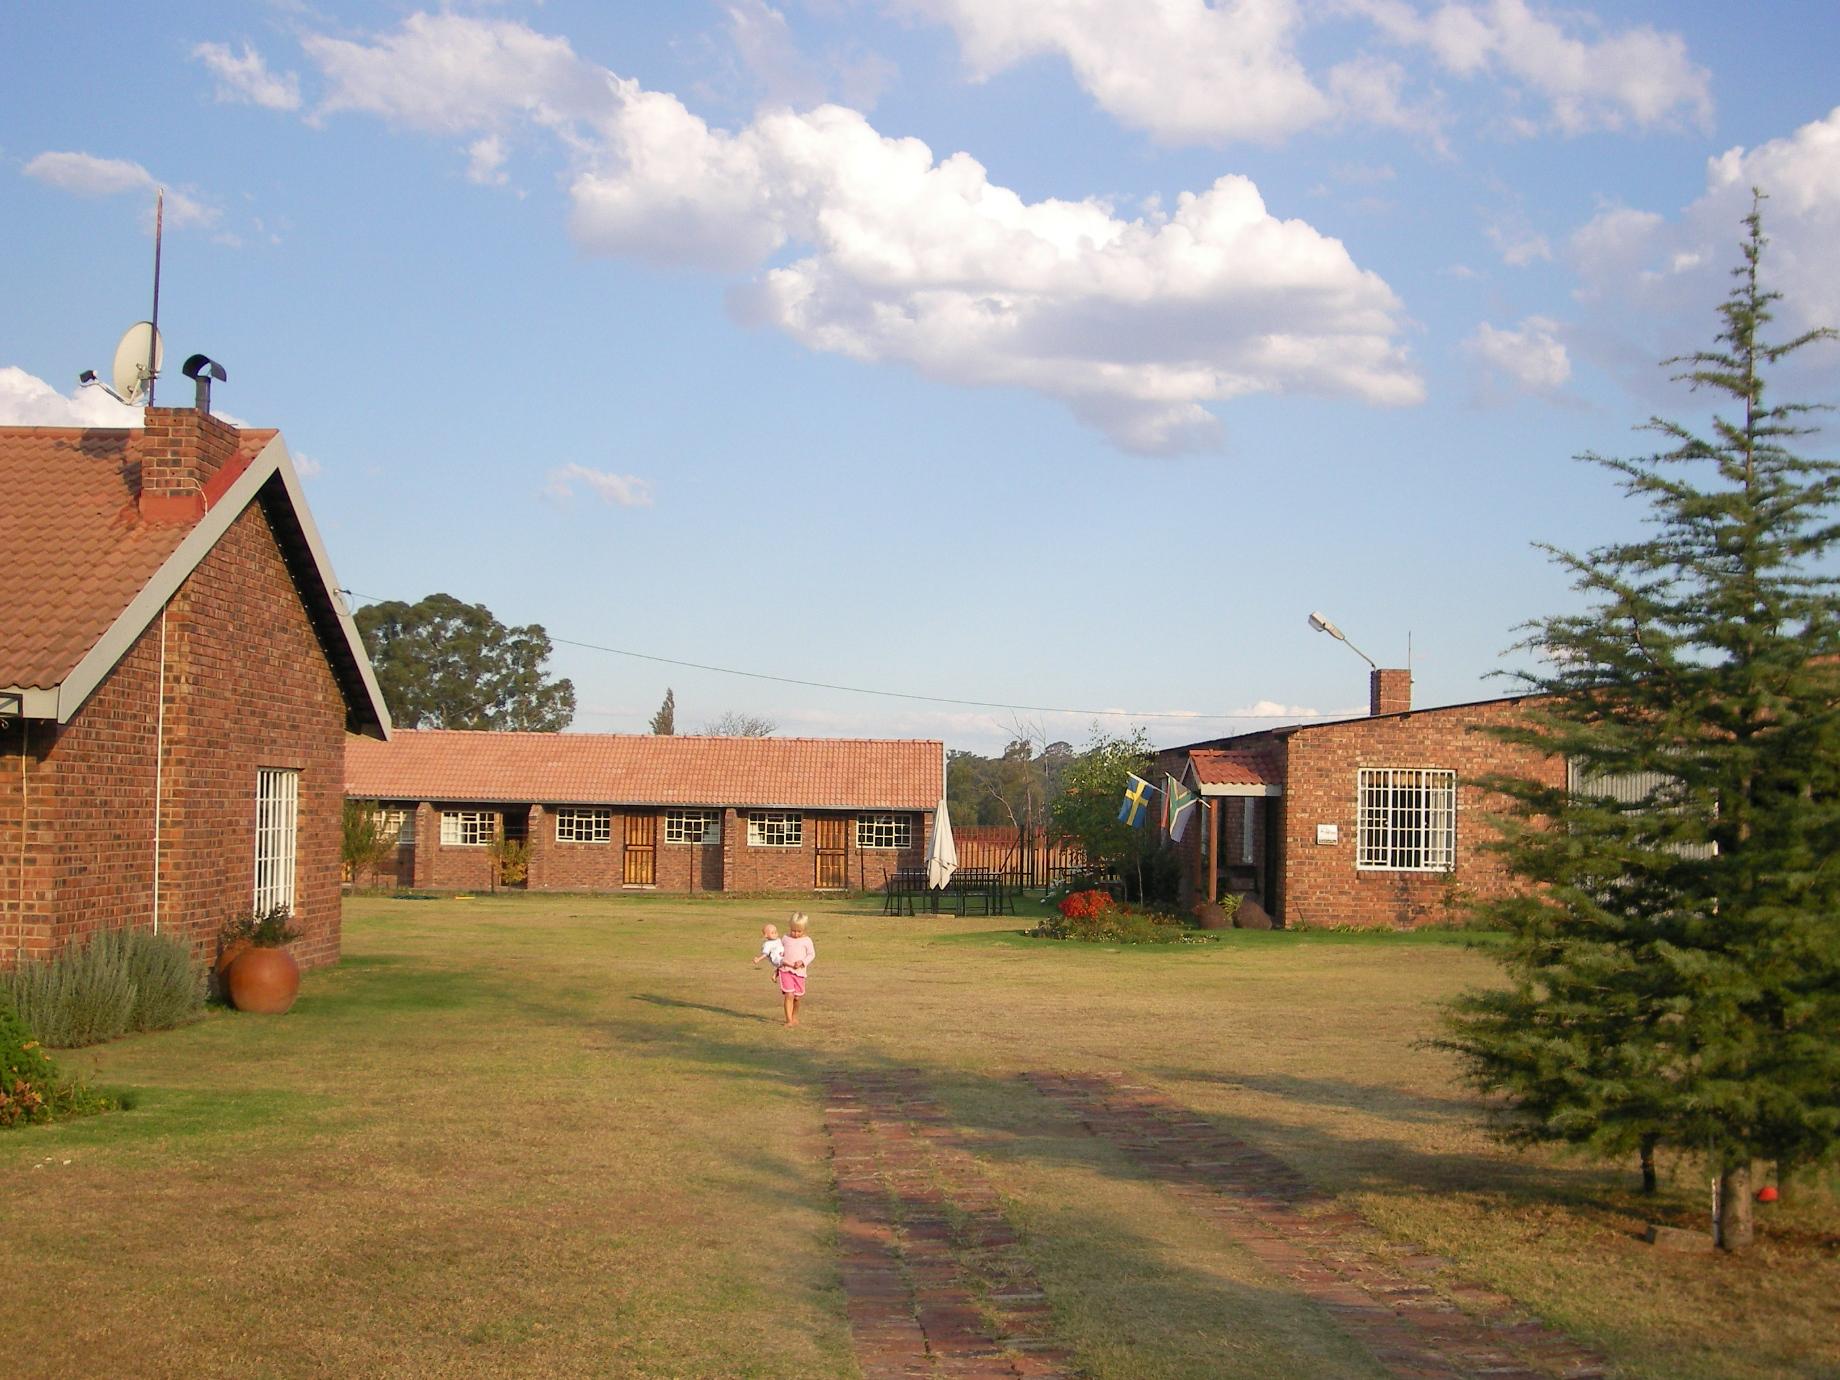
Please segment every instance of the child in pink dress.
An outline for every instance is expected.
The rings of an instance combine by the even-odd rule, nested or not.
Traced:
[[[809,922],[804,913],[794,913],[790,919],[788,936],[785,940],[779,970],[779,987],[783,997],[786,1025],[790,1027],[799,1025],[798,1015],[801,1002],[806,990],[806,974],[811,963],[815,958],[815,946],[807,933]]]

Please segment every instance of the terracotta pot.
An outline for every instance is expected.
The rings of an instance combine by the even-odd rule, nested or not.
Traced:
[[[282,1014],[290,1009],[298,995],[300,976],[297,963],[287,949],[250,947],[237,956],[230,966],[228,974],[228,991],[232,1004],[240,1011],[265,1014]]]

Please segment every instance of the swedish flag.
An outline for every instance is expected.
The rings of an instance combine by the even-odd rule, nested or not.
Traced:
[[[1134,826],[1143,823],[1150,795],[1160,793],[1156,787],[1134,774],[1128,774],[1124,796],[1118,815],[1120,822]]]

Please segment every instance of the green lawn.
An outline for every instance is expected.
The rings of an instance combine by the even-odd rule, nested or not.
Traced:
[[[0,1371],[13,1374],[850,1376],[855,1373],[833,1251],[835,1224],[818,1086],[826,1068],[919,1067],[981,1154],[1080,1362],[1092,1376],[1376,1375],[1332,1325],[1105,1144],[1081,1133],[1017,1077],[1024,1069],[1123,1070],[1294,1163],[1396,1240],[1435,1251],[1646,1377],[1840,1374],[1840,1202],[1818,1191],[1766,1212],[1764,1245],[1739,1259],[1658,1254],[1634,1237],[1642,1221],[1698,1222],[1704,1183],[1681,1165],[1659,1205],[1631,1193],[1633,1176],[1494,1147],[1443,1057],[1418,1047],[1438,999],[1493,974],[1484,956],[1450,937],[1229,934],[1216,946],[1118,951],[1022,940],[993,919],[882,918],[869,903],[821,903],[812,911],[819,954],[803,1028],[783,1030],[768,977],[749,966],[763,919],[784,920],[780,902],[522,896],[433,901],[349,899],[342,966],[308,976],[299,1005],[283,1019],[219,1013],[192,1027],[64,1056],[65,1064],[138,1093],[130,1112],[0,1135],[0,1250],[10,1327]]]

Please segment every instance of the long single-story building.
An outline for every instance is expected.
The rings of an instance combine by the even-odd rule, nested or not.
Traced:
[[[386,742],[352,736],[346,747],[346,795],[375,805],[399,846],[376,881],[434,889],[487,889],[507,883],[501,840],[527,846],[522,885],[534,891],[649,889],[670,892],[834,891],[880,887],[890,870],[920,865],[944,786],[944,744],[939,741],[399,730]]]
[[[240,430],[210,415],[199,408],[146,408],[143,429],[0,428],[0,891],[0,965],[43,956],[104,926],[133,926],[181,936],[208,953],[225,921],[285,904],[306,932],[293,948],[303,966],[334,962],[340,953],[340,822],[346,733],[387,737],[390,720],[281,437],[272,430]]]
[[[1183,841],[1186,876],[1194,893],[1212,899],[1229,890],[1253,896],[1281,925],[1306,926],[1348,925],[1405,927],[1458,919],[1463,899],[1497,895],[1513,884],[1500,859],[1483,846],[1495,836],[1485,817],[1506,803],[1482,790],[1479,779],[1499,773],[1564,784],[1565,762],[1500,740],[1487,730],[1513,722],[1532,697],[1522,696],[1418,710],[1411,708],[1411,676],[1407,670],[1381,669],[1372,672],[1368,717],[1300,724],[1200,742],[1159,753],[1159,764],[1202,797],[1208,808]]]

